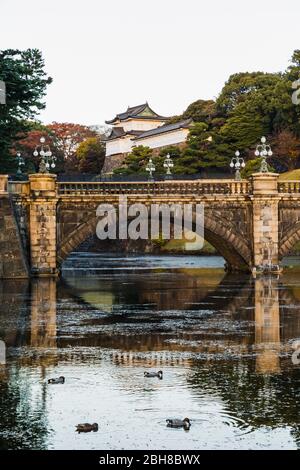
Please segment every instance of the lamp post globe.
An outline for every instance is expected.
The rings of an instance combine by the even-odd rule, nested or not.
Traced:
[[[254,153],[256,157],[261,157],[261,161],[260,170],[258,170],[262,173],[266,173],[268,172],[267,157],[271,157],[273,154],[272,150],[270,145],[266,143],[267,141],[265,136],[262,136],[260,140],[261,143],[256,146],[256,149]]]
[[[166,167],[166,174],[165,179],[172,179],[171,167],[172,169],[174,166],[174,164],[171,158],[169,153],[168,153],[165,159],[163,165],[165,169]]]
[[[156,169],[153,163],[152,158],[149,158],[149,161],[145,169],[149,174],[148,181],[152,182],[154,181],[153,174],[156,170]]]
[[[49,172],[50,168],[54,169],[56,166],[56,158],[52,153],[50,149],[49,145],[44,145],[46,141],[45,137],[43,135],[40,139],[40,145],[36,147],[33,153],[33,156],[36,157],[40,156],[41,158],[39,166],[39,173],[44,174],[50,173]]]
[[[237,150],[234,157],[233,156],[229,165],[232,169],[235,169],[235,179],[236,181],[240,181],[241,180],[241,176],[240,169],[245,167],[245,162],[243,157],[240,157],[240,152]]]

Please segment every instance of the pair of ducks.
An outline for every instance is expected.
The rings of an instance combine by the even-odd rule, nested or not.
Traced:
[[[93,431],[93,432],[97,432],[98,430],[98,423],[92,423],[94,424],[86,423],[81,423],[83,424],[78,424],[76,427],[76,431],[79,433],[87,433]],[[57,378],[52,378],[48,379],[48,384],[64,384],[65,382],[65,377],[63,376],[61,376]]]
[[[189,418],[184,418],[183,420],[181,419],[168,419],[166,420],[167,424],[167,427],[178,428],[184,428],[185,430],[189,430],[191,425]],[[163,373],[161,370],[157,372],[144,372],[144,376],[149,378],[156,377],[160,379],[164,378],[163,377]]]
[[[168,419],[166,420],[167,424],[167,427],[176,428],[182,428],[185,430],[189,430],[191,425],[189,418],[184,418],[183,420],[179,419]],[[97,433],[98,429],[98,424],[96,423],[91,424],[89,423],[81,423],[83,424],[78,424],[76,427],[76,431],[79,433],[87,433],[92,431]]]
[[[150,378],[159,377],[157,378],[162,379],[163,377],[163,373],[161,370],[157,372],[144,372],[144,376]],[[64,384],[65,382],[65,377],[63,376],[61,376],[57,378],[52,378],[48,379],[48,384]]]
[[[82,424],[77,424],[76,429],[76,430],[79,434],[82,432],[92,432],[90,431],[97,432],[98,430],[98,424],[96,423],[91,424],[89,423],[80,423]],[[157,377],[161,380],[163,378],[163,374],[161,370],[157,371],[159,372],[144,372],[144,376],[147,377]],[[178,424],[180,420],[167,420],[168,423],[167,426],[172,426],[172,424],[172,423],[176,421],[177,426],[173,426],[174,427],[178,427]],[[58,377],[60,378],[55,380],[58,380],[62,377]],[[54,382],[51,382],[51,383],[55,383]],[[56,383],[58,383],[59,382],[55,382]],[[56,379],[51,379],[54,380]]]

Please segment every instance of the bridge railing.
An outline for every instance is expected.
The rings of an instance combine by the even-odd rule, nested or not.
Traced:
[[[29,194],[29,185],[28,181],[8,181],[8,192],[12,194],[18,195],[25,194]]]
[[[298,180],[289,180],[287,181],[279,181],[278,184],[278,192],[281,193],[296,194],[300,194],[300,181]]]
[[[137,194],[141,195],[148,194],[169,196],[178,194],[183,195],[228,195],[249,194],[251,190],[249,181],[245,180],[238,181],[232,180],[216,180],[180,181],[141,182],[57,182],[57,190],[59,195],[123,195],[130,195]]]

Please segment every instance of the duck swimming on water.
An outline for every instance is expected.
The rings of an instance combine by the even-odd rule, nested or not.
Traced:
[[[185,430],[189,430],[191,425],[189,418],[184,418],[183,420],[181,419],[168,419],[166,420],[167,424],[167,427],[178,428],[184,428]]]
[[[82,423],[84,424],[78,424],[76,427],[76,431],[79,433],[83,432],[85,433],[93,431],[93,432],[97,432],[98,430],[98,424],[96,423],[91,424],[87,423]]]
[[[65,380],[65,377],[61,376],[57,378],[52,378],[48,380],[48,384],[64,384]]]
[[[144,374],[144,376],[149,378],[158,377],[160,379],[164,378],[163,377],[163,373],[161,370],[157,372],[149,372],[145,371]]]

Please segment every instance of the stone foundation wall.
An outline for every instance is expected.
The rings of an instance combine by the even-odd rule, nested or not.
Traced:
[[[102,173],[105,174],[111,173],[114,169],[118,168],[123,164],[125,157],[126,159],[127,154],[118,154],[110,156],[109,156],[105,158],[104,167],[103,165]]]
[[[28,271],[17,224],[15,218],[14,211],[10,200],[8,196],[0,196],[0,279],[28,278]]]

